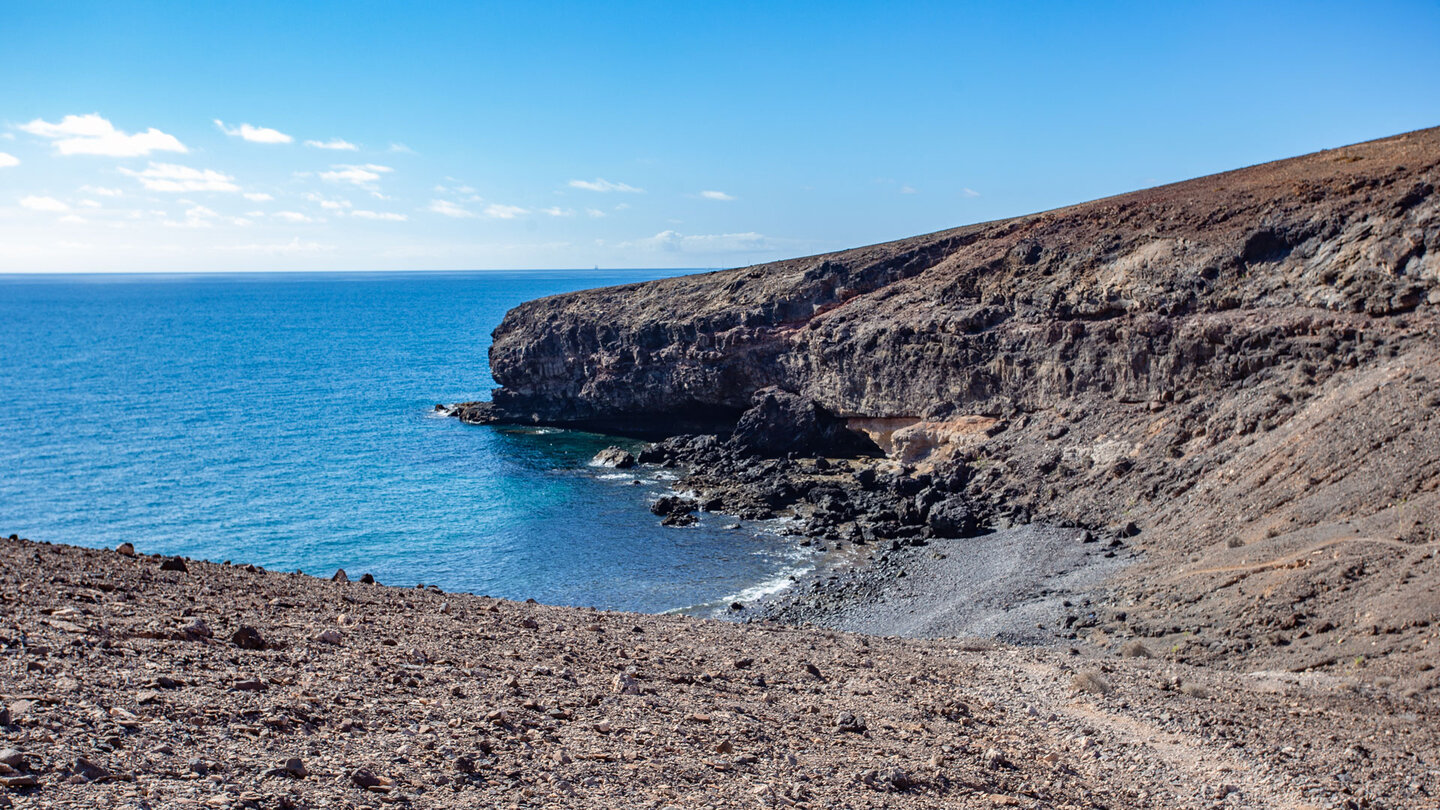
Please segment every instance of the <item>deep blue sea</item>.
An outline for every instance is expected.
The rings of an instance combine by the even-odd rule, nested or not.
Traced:
[[[763,527],[708,514],[697,528],[662,528],[647,506],[667,485],[653,470],[631,475],[587,465],[592,455],[615,439],[574,431],[470,426],[431,414],[434,404],[486,398],[494,385],[486,363],[491,331],[510,307],[541,295],[680,274],[654,270],[154,276],[0,276],[0,533],[97,548],[130,541],[143,553],[177,554],[329,576],[338,567],[394,585],[435,584],[445,589],[554,603],[651,612],[720,605],[774,587],[809,564],[805,552]]]

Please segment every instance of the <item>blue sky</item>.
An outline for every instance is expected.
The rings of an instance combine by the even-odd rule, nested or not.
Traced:
[[[591,4],[10,2],[0,13],[0,271],[274,270],[732,266],[871,243],[1060,205],[1440,123],[1440,2],[1366,3],[622,3]]]

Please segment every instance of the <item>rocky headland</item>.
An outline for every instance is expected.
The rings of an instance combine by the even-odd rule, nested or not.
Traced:
[[[1134,639],[1167,650],[1172,660],[1239,669],[1355,672],[1435,689],[1433,623],[1439,621],[1440,407],[1440,129],[1431,129],[1035,214],[832,254],[541,299],[513,309],[493,335],[494,401],[454,407],[462,420],[566,425],[657,439],[636,461],[684,468],[678,489],[695,494],[657,510],[678,525],[693,508],[750,516],[796,515],[814,540],[866,564],[870,581],[827,569],[766,615],[827,623],[855,604],[914,589],[907,582],[977,548],[965,539],[986,531],[1037,524],[1064,530],[1126,564],[1058,592],[1072,610],[1050,617],[1049,637],[1114,650]],[[1022,563],[1026,545],[1001,543]]]

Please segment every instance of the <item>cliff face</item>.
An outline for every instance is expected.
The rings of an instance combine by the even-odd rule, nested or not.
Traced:
[[[1006,413],[1047,407],[1064,398],[1095,393],[1120,403],[1162,400],[1236,383],[1296,354],[1316,363],[1355,350],[1355,330],[1440,301],[1440,234],[1435,227],[1440,131],[1429,130],[1028,216],[812,258],[541,299],[515,308],[496,331],[490,362],[501,388],[494,401],[506,417],[556,422],[653,421],[686,412],[733,416],[746,407],[752,391],[772,385],[806,395],[834,413],[851,416],[919,418],[947,413]]]
[[[968,465],[968,495],[995,525],[1040,519],[1102,528],[1137,523],[1147,557],[1117,584],[1131,632],[1154,635],[1189,626],[1217,628],[1221,638],[1194,651],[1200,658],[1273,648],[1292,666],[1343,659],[1362,632],[1409,650],[1440,616],[1436,557],[1440,478],[1440,129],[1431,129],[1032,215],[811,258],[544,299],[516,307],[497,330],[491,357],[500,419],[680,431],[696,421],[731,426],[758,389],[772,386],[801,395],[868,435],[894,459],[920,471],[944,461]]]

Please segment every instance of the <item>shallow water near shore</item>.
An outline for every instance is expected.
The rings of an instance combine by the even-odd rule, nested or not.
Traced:
[[[685,270],[177,276],[0,276],[0,468],[0,533],[101,548],[130,540],[142,552],[188,555],[329,576],[338,567],[394,585],[435,584],[444,589],[563,604],[653,612],[697,606],[703,613],[778,587],[810,566],[810,553],[766,527],[708,514],[696,528],[663,528],[646,507],[668,483],[652,471],[623,472],[588,466],[592,454],[617,440],[571,430],[478,428],[432,414],[434,403],[486,398],[493,385],[486,360],[490,333],[511,306],[543,295],[680,274]]]

